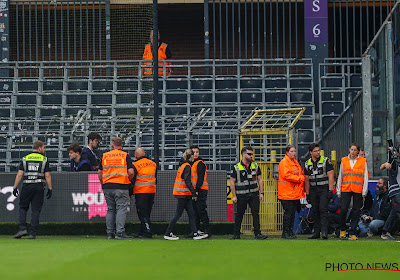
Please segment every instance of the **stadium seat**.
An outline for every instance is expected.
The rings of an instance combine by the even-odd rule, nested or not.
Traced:
[[[36,104],[36,99],[37,99],[35,95],[18,95],[17,98],[17,105],[31,105],[31,106]]]
[[[91,104],[94,105],[108,105],[112,104],[112,95],[110,94],[108,94],[104,93],[106,94],[92,95],[91,98]]]
[[[361,74],[351,74],[350,79],[350,87],[357,87],[361,88],[362,86],[362,78]]]
[[[262,80],[261,76],[242,76],[240,79],[240,88],[243,89],[262,89]]]
[[[117,91],[137,91],[138,89],[138,80],[118,80],[117,83]]]
[[[212,80],[211,76],[192,76],[192,77],[190,80],[191,86],[191,90],[197,91],[198,90],[212,90]]]
[[[266,95],[265,98],[266,102],[271,103],[286,103],[288,102],[288,98],[287,93],[286,91],[276,91],[272,92],[266,92],[265,95]]]
[[[286,89],[288,86],[287,82],[287,78],[284,76],[278,76],[268,75],[265,79],[265,88],[277,88]]]
[[[19,81],[18,84],[18,92],[37,92],[38,90],[38,81]]]
[[[206,93],[194,92],[196,93],[191,93],[190,98],[192,103],[211,103],[212,101],[212,94],[210,93]]]
[[[345,92],[345,102],[346,106],[348,106],[350,102],[349,97],[353,99],[356,97],[359,92],[359,90],[357,89],[346,89]]]
[[[327,130],[337,118],[337,116],[323,116],[322,119],[322,126],[323,132],[326,132]]]
[[[312,130],[299,130],[298,133],[298,142],[299,144],[308,143],[312,143],[314,140],[314,134]]]
[[[314,121],[312,120],[304,119],[300,118],[296,124],[297,129],[298,128],[307,129],[313,129]]]
[[[309,92],[303,91],[291,91],[290,94],[290,102],[295,103],[312,103],[314,102],[313,98],[313,94],[310,90]]]
[[[12,92],[13,90],[13,83],[11,82],[0,82],[0,92]]]
[[[62,91],[63,89],[63,82],[61,81],[54,81],[48,80],[43,82],[43,90],[46,91]]]
[[[87,96],[85,95],[67,95],[66,101],[67,103],[67,105],[86,105],[87,103]]]
[[[216,90],[237,90],[238,88],[237,82],[237,78],[233,76],[217,76],[215,82],[215,86]]]
[[[312,82],[311,75],[290,75],[289,80],[291,89],[310,89],[311,87]]]
[[[111,81],[93,81],[92,83],[92,87],[93,91],[113,91],[113,82]]]
[[[343,77],[339,76],[325,76],[324,78],[323,76],[323,81],[325,81],[325,87],[330,88],[338,88],[342,87],[342,85]]]
[[[0,109],[0,117],[5,118],[9,118],[10,116],[10,109]]]
[[[240,95],[240,102],[249,103],[258,103],[262,102],[262,92],[249,91],[247,92],[242,92]]]
[[[175,76],[171,77],[168,77],[166,80],[166,91],[183,90],[187,90],[188,88],[188,81],[186,77],[185,76],[179,77],[181,76]]]
[[[328,90],[328,91],[325,90],[321,92],[321,101],[341,101],[343,100],[342,91],[332,91]]]
[[[224,103],[237,102],[237,94],[234,92],[216,92],[215,95],[215,101],[217,102]]]
[[[88,89],[88,81],[68,81],[68,90],[73,91],[87,91]]]
[[[342,113],[344,109],[344,104],[340,102],[330,102],[328,103],[323,103],[322,106],[322,114],[325,115],[330,115],[335,114],[333,115],[338,115]]]
[[[53,94],[49,95],[42,95],[42,104],[45,105],[61,105],[62,103],[62,95],[60,94]]]
[[[165,97],[166,101],[167,104],[174,103],[179,103],[186,104],[188,102],[187,98],[187,94],[171,93],[165,93]]]

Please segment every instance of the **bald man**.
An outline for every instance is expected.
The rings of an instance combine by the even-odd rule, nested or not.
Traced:
[[[136,207],[138,216],[141,222],[141,228],[139,233],[134,235],[135,237],[140,238],[152,238],[151,226],[150,217],[156,191],[156,175],[157,167],[156,163],[147,158],[145,151],[141,148],[135,149],[135,155],[136,161],[133,163],[134,167],[134,177],[131,183],[134,185],[133,192],[135,196]]]

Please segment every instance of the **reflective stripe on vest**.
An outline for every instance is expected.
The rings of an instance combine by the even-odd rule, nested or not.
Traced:
[[[47,158],[40,154],[36,153],[32,153],[22,158],[22,162],[24,170],[23,181],[23,183],[27,184],[38,183],[45,183],[46,181],[44,175],[45,166],[47,162]]]
[[[366,159],[362,157],[358,158],[353,168],[351,168],[350,161],[349,157],[342,157],[342,179],[341,192],[351,192],[362,193],[364,182],[364,176]]]
[[[156,193],[156,175],[157,167],[156,163],[149,159],[145,158],[141,158],[133,163],[135,167],[137,172],[136,176],[136,180],[134,186],[134,194],[143,193]]]
[[[181,178],[182,176],[182,174],[186,166],[190,166],[188,167],[191,168],[190,164],[186,162],[179,167],[177,173],[173,190],[173,195],[192,195],[192,194],[186,184],[185,180]]]
[[[103,166],[102,174],[102,178],[103,184],[110,183],[114,183],[124,185],[130,184],[127,167],[127,163],[126,159],[128,155],[126,152],[119,150],[113,150],[104,154],[103,153],[102,162],[102,168]]]
[[[309,179],[310,186],[328,186],[329,184],[329,179],[326,172],[326,163],[329,159],[326,157],[321,156],[317,164],[317,168],[318,174],[313,174],[309,175]],[[315,171],[313,165],[312,159],[310,158],[307,162],[307,169],[310,171]],[[311,169],[308,167],[311,166]]]
[[[198,179],[198,175],[197,168],[199,163],[202,162],[205,166],[205,172],[203,180],[203,183],[200,189],[207,190],[209,189],[207,178],[207,165],[202,160],[198,160],[194,162],[191,168],[192,175],[192,179],[191,179],[193,187],[196,188]]]
[[[258,165],[254,162],[251,163],[248,170],[243,166],[241,162],[238,162],[234,167],[236,171],[237,175],[236,181],[235,184],[236,194],[244,194],[258,191],[257,178]],[[245,178],[242,178],[241,173],[243,172],[247,173],[246,174]],[[253,179],[249,180],[248,175],[251,174],[252,178]]]
[[[168,45],[166,43],[162,43],[158,49],[158,55],[159,75],[164,75],[164,65],[166,66],[170,64],[164,60],[168,59],[167,58],[166,51]],[[153,60],[153,56],[151,46],[151,44],[146,44],[142,60]],[[143,71],[145,75],[152,75],[153,73],[153,68],[147,67]],[[165,68],[165,74],[168,75],[170,74],[170,69],[166,67]],[[144,65],[152,65],[152,62],[143,62]]]

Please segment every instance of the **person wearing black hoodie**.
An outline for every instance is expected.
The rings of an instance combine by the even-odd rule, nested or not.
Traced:
[[[207,167],[203,159],[199,155],[199,147],[193,144],[190,148],[193,152],[194,156],[194,160],[192,164],[192,183],[196,185],[192,186],[195,188],[197,196],[197,200],[193,201],[196,218],[196,225],[199,230],[200,228],[200,222],[202,222],[205,234],[206,232],[210,237],[210,232],[209,217],[207,211],[207,199],[208,191],[209,187],[207,179]]]
[[[182,215],[185,209],[187,213],[189,218],[189,223],[194,240],[203,239],[209,236],[206,234],[198,233],[195,220],[195,215],[193,207],[192,200],[197,200],[197,195],[191,181],[191,163],[194,159],[193,153],[191,149],[187,149],[183,156],[183,162],[180,162],[180,166],[177,172],[173,191],[173,195],[177,198],[177,207],[176,212],[167,229],[164,235],[164,239],[169,240],[179,240],[179,237],[175,236],[172,232],[175,225]]]

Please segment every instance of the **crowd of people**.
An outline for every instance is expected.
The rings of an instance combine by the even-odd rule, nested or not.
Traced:
[[[368,189],[368,174],[367,161],[360,153],[362,149],[356,144],[350,145],[348,156],[341,158],[337,180],[334,175],[334,166],[330,159],[321,155],[319,145],[315,143],[309,145],[310,157],[302,167],[296,159],[296,148],[292,144],[286,147],[284,158],[279,162],[278,197],[283,209],[283,220],[282,239],[297,239],[293,229],[296,214],[306,202],[312,206],[311,220],[313,225],[313,231],[309,239],[328,239],[328,234],[334,233],[340,238],[356,240],[360,237],[381,234],[382,239],[395,240],[393,234],[399,230],[400,208],[400,188],[398,183],[400,176],[397,159],[390,159],[380,167],[389,170],[389,178],[383,177],[378,180],[374,198]],[[133,161],[130,155],[122,150],[122,139],[118,137],[112,138],[110,151],[99,156],[97,150],[102,139],[98,133],[89,133],[88,144],[84,149],[78,143],[72,143],[67,149],[69,155],[71,172],[88,171],[97,171],[107,204],[106,229],[108,239],[152,238],[151,213],[155,198],[157,182],[157,164],[149,158],[143,148],[136,148]],[[180,240],[172,231],[185,210],[189,216],[190,233],[184,237],[198,240],[211,236],[210,223],[207,211],[207,199],[209,187],[207,179],[207,165],[199,155],[200,151],[199,146],[192,146],[183,153],[172,190],[173,194],[176,198],[176,211],[165,232],[164,240]],[[32,214],[29,238],[35,239],[44,197],[44,185],[48,186],[47,199],[52,196],[51,170],[45,154],[45,144],[37,140],[33,145],[33,152],[22,158],[15,181],[13,195],[20,196],[19,209],[19,230],[13,237],[20,238],[29,234],[26,221],[27,212],[31,206]],[[253,147],[248,146],[241,148],[241,160],[233,166],[230,175],[230,187],[232,194],[232,201],[237,205],[232,239],[240,239],[243,216],[249,205],[253,217],[254,239],[261,240],[268,238],[261,231],[259,212],[261,203],[264,199],[264,186],[260,168],[254,160]],[[130,236],[125,231],[126,217],[132,196],[134,197],[138,217],[141,223],[140,231]],[[18,186],[22,180],[23,185],[19,194]]]

